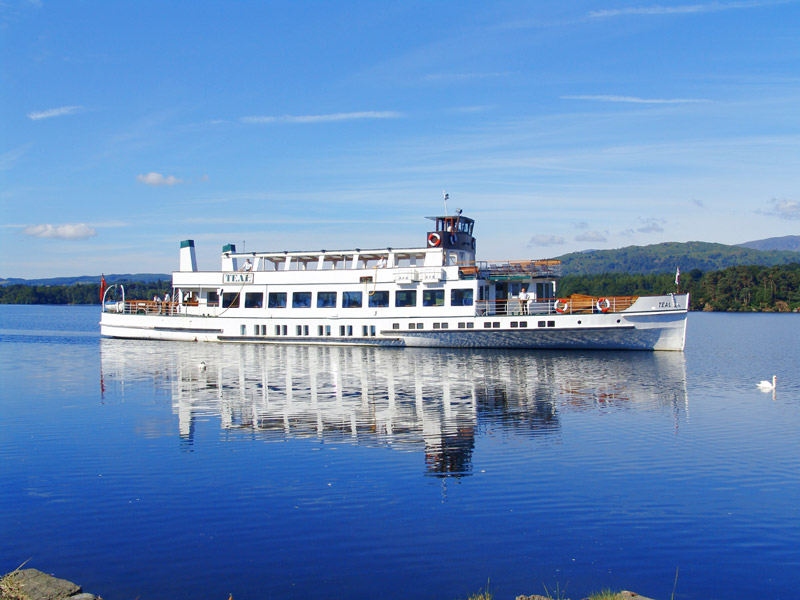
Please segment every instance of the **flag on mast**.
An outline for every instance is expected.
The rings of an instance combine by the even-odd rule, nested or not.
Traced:
[[[104,274],[101,274],[100,296],[100,299],[101,303],[102,303],[106,287],[107,287],[106,281],[104,277]]]
[[[678,267],[676,269],[675,284],[678,285],[679,285],[680,270],[678,265]]]

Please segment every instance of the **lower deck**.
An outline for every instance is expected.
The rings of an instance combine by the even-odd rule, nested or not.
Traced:
[[[547,313],[531,314],[525,307],[517,313],[485,315],[465,314],[448,317],[406,316],[320,317],[308,316],[284,317],[251,316],[241,311],[219,316],[202,315],[161,307],[161,312],[145,311],[103,312],[101,320],[101,334],[108,337],[169,340],[262,343],[337,344],[493,348],[552,348],[680,350],[684,348],[687,298],[666,296],[640,299],[623,312],[557,312],[550,307]]]

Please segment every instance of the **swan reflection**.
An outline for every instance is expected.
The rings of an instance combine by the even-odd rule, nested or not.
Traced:
[[[105,402],[123,401],[132,388],[152,384],[156,398],[166,395],[178,420],[178,433],[188,449],[195,443],[195,428],[199,422],[218,420],[223,429],[251,431],[261,439],[315,438],[325,442],[348,442],[424,453],[426,473],[436,476],[470,475],[475,439],[484,432],[548,438],[561,435],[561,418],[570,411],[617,410],[667,410],[674,413],[676,426],[687,409],[685,361],[681,353],[510,351],[484,351],[325,346],[195,344],[106,339],[101,341],[101,394]]]

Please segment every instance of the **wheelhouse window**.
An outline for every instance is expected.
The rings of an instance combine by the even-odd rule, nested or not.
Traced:
[[[444,306],[444,289],[434,289],[432,290],[423,290],[423,306]]]
[[[225,308],[238,307],[239,301],[239,293],[235,292],[229,293],[223,293],[222,302],[222,307]]]
[[[473,289],[453,289],[451,292],[451,306],[473,306]]]
[[[206,301],[208,306],[217,306],[219,302],[219,294],[215,291],[208,291],[206,297]]]
[[[245,308],[263,308],[263,292],[248,292],[245,296]]]
[[[369,295],[368,303],[369,307],[389,307],[389,291],[375,291]]]
[[[268,308],[285,308],[287,304],[287,292],[270,292],[268,295]]]
[[[317,308],[335,308],[337,304],[337,292],[319,292],[317,296]]]
[[[362,292],[348,292],[343,292],[343,297],[342,304],[343,308],[358,308],[362,307]]]
[[[416,290],[398,290],[395,294],[395,307],[411,307],[416,306],[417,300],[417,294]]]
[[[311,308],[311,292],[294,292],[292,295],[292,308]]]

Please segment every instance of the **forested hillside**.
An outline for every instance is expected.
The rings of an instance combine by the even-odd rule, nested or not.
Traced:
[[[758,266],[738,266],[705,273],[699,269],[681,272],[680,291],[691,293],[691,310],[736,311],[800,311],[800,263],[770,267]],[[576,293],[597,296],[666,294],[677,291],[674,272],[657,274],[637,274],[607,273],[599,275],[566,275],[558,283],[558,296],[563,297]],[[15,284],[0,287],[0,304],[99,304],[99,284],[78,284],[66,286],[34,286]],[[163,296],[170,288],[170,281],[165,280],[154,283],[132,282],[124,283],[126,298],[137,299],[149,299],[156,295]]]
[[[0,304],[100,304],[100,284],[46,285],[34,285],[13,284],[0,287]],[[125,294],[126,298],[133,299],[150,299],[155,295],[164,296],[171,288],[171,283],[168,279],[154,282],[124,282]],[[118,294],[115,299],[121,299]],[[108,299],[114,299],[113,295]]]
[[[691,310],[732,311],[800,311],[800,263],[770,267],[756,266],[740,266],[704,273],[700,270],[682,271],[680,278],[680,292],[690,292]],[[558,295],[564,297],[576,293],[588,294],[596,296],[665,294],[677,291],[674,273],[635,275],[615,273],[598,275],[567,275],[558,282]]]
[[[762,251],[751,248],[704,242],[670,242],[645,246],[633,246],[610,250],[600,250],[572,253],[557,257],[563,264],[564,275],[579,275],[611,273],[645,274],[675,272],[677,267],[686,272],[697,269],[705,272],[719,270],[738,265],[752,265],[769,266],[796,263],[800,262],[800,252],[786,251]]]

